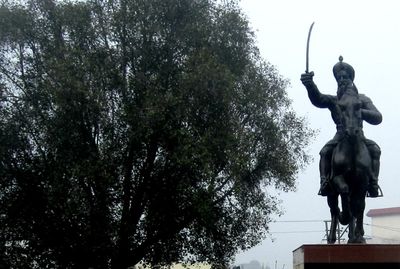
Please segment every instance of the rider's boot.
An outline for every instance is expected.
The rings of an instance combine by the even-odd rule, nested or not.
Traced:
[[[329,192],[329,183],[326,177],[322,176],[321,175],[320,184],[320,188],[318,194],[319,195],[323,196],[327,196]]]
[[[378,178],[380,167],[380,163],[379,158],[374,158],[372,161],[372,172],[373,176],[371,177],[370,178],[369,186],[367,192],[368,190],[369,197],[373,197],[374,198],[380,196],[379,189],[380,189],[378,183]]]
[[[325,145],[321,151],[320,152],[320,160],[319,164],[320,178],[320,188],[318,194],[319,195],[323,196],[327,196],[330,192],[329,179],[327,175],[329,174],[330,168],[331,151],[334,149],[330,146]]]
[[[368,190],[369,197],[373,197],[374,198],[380,196],[379,193],[379,191],[378,178],[374,176],[375,177],[371,177],[371,179],[369,183]]]

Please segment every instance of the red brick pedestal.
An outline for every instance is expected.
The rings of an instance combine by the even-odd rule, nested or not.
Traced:
[[[364,244],[343,244],[339,245],[304,245],[293,251],[293,269],[375,269],[400,269],[400,245]]]

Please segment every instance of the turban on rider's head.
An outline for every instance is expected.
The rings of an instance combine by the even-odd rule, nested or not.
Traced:
[[[333,66],[333,73],[335,77],[336,81],[338,79],[338,75],[340,71],[345,71],[349,76],[352,81],[353,81],[355,76],[355,72],[352,66],[344,62],[343,63],[343,58],[341,55],[339,58],[339,62]]]

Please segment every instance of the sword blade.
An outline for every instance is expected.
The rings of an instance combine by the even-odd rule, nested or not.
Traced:
[[[306,73],[310,72],[309,71],[309,46],[311,34],[314,24],[314,22],[313,22],[310,27],[309,29],[307,41],[306,52]]]

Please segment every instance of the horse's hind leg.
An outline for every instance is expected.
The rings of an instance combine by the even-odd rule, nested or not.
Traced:
[[[336,241],[336,231],[338,224],[338,218],[340,211],[339,207],[338,206],[338,195],[328,195],[327,200],[328,200],[328,204],[330,208],[331,218],[331,222],[330,229],[327,240],[328,244],[334,244]]]

